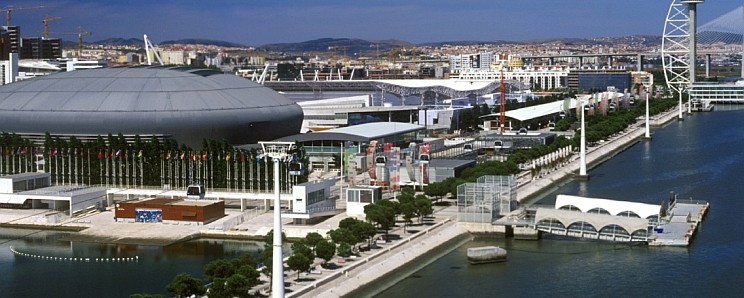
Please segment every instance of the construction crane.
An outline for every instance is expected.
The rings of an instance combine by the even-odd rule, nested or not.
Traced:
[[[1,11],[5,11],[6,15],[6,26],[11,26],[11,15],[13,11],[22,10],[36,9],[48,7],[50,6],[38,5],[40,6],[17,7],[11,6],[7,6],[1,9],[0,10]]]
[[[82,57],[83,36],[91,36],[93,32],[85,31],[82,27],[78,27],[78,31],[76,32],[50,32],[50,34],[61,35],[77,35],[78,37],[78,57]]]
[[[49,31],[49,22],[61,19],[61,17],[51,17],[45,16],[47,17],[43,18],[42,22],[44,26],[44,39],[48,39]]]

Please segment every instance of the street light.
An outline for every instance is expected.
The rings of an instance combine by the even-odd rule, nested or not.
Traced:
[[[645,81],[644,79],[643,85],[646,89],[646,104],[645,102],[646,108],[646,114],[645,133],[644,138],[648,139],[652,138],[650,136],[650,126],[649,105],[649,94],[652,90],[650,89],[652,85],[650,81]]]
[[[273,242],[272,267],[272,297],[284,297],[284,282],[283,259],[281,216],[281,211],[280,176],[279,169],[280,161],[287,157],[290,149],[294,143],[290,142],[259,142],[263,149],[263,155],[272,158],[274,166],[274,190],[275,194],[274,205],[274,219]]]
[[[580,150],[580,165],[579,178],[588,178],[587,172],[586,157],[586,146],[585,123],[585,105],[584,100],[578,100],[581,105],[581,127]]]

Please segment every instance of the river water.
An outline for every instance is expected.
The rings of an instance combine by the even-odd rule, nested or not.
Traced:
[[[712,204],[691,245],[685,248],[636,246],[547,236],[538,241],[522,241],[510,239],[480,239],[466,243],[421,269],[404,275],[402,280],[380,293],[379,297],[609,297],[659,296],[666,297],[744,297],[744,232],[741,228],[744,221],[744,125],[744,110],[728,107],[726,111],[695,114],[682,121],[675,121],[653,132],[652,141],[642,141],[588,172],[591,180],[584,182],[569,182],[540,200],[539,204],[554,204],[555,194],[569,194],[658,204],[674,190],[682,198],[705,200]],[[497,245],[508,249],[508,262],[499,264],[469,265],[466,261],[466,251],[469,246]]]
[[[591,296],[740,297],[744,295],[744,233],[740,228],[744,211],[744,128],[739,119],[744,119],[744,109],[697,114],[654,131],[652,142],[642,141],[589,172],[591,180],[586,182],[570,182],[540,200],[540,204],[551,204],[558,193],[617,199],[657,204],[673,190],[683,197],[710,201],[710,210],[691,246],[686,248],[634,246],[582,240],[560,239],[548,236],[538,241],[518,241],[510,239],[481,239],[468,242],[437,259],[404,268],[386,284],[377,284],[373,292],[380,297],[502,297]],[[257,253],[263,244],[246,241],[196,240],[165,247],[97,244],[63,241],[65,233],[9,229],[0,229],[0,297],[125,297],[133,293],[166,293],[165,286],[178,273],[185,272],[201,278],[204,264],[218,258],[234,257],[242,253]],[[507,263],[471,266],[466,261],[466,248],[483,245],[500,245],[509,251]],[[139,262],[79,262],[43,260],[12,255],[10,246],[25,253],[58,257],[139,257]]]

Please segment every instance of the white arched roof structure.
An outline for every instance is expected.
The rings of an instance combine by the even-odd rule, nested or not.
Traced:
[[[593,226],[598,233],[603,228],[613,225],[621,226],[629,234],[639,231],[646,231],[648,224],[648,220],[641,218],[621,217],[602,214],[591,214],[574,211],[563,210],[544,208],[538,208],[536,213],[535,222],[538,223],[543,220],[547,220],[551,219],[559,221],[564,227],[568,227],[572,224],[581,222],[585,222]]]
[[[555,209],[560,209],[564,207],[572,206],[585,213],[592,209],[601,208],[616,216],[628,211],[632,212],[644,219],[647,219],[652,216],[658,216],[661,209],[660,205],[623,201],[605,199],[566,195],[558,195],[556,198]]]

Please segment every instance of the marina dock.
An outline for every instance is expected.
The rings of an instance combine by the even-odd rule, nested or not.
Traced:
[[[666,223],[660,224],[654,229],[654,233],[648,238],[648,244],[652,246],[688,246],[690,243],[709,208],[709,203],[705,201],[689,200],[676,200],[669,213]]]

